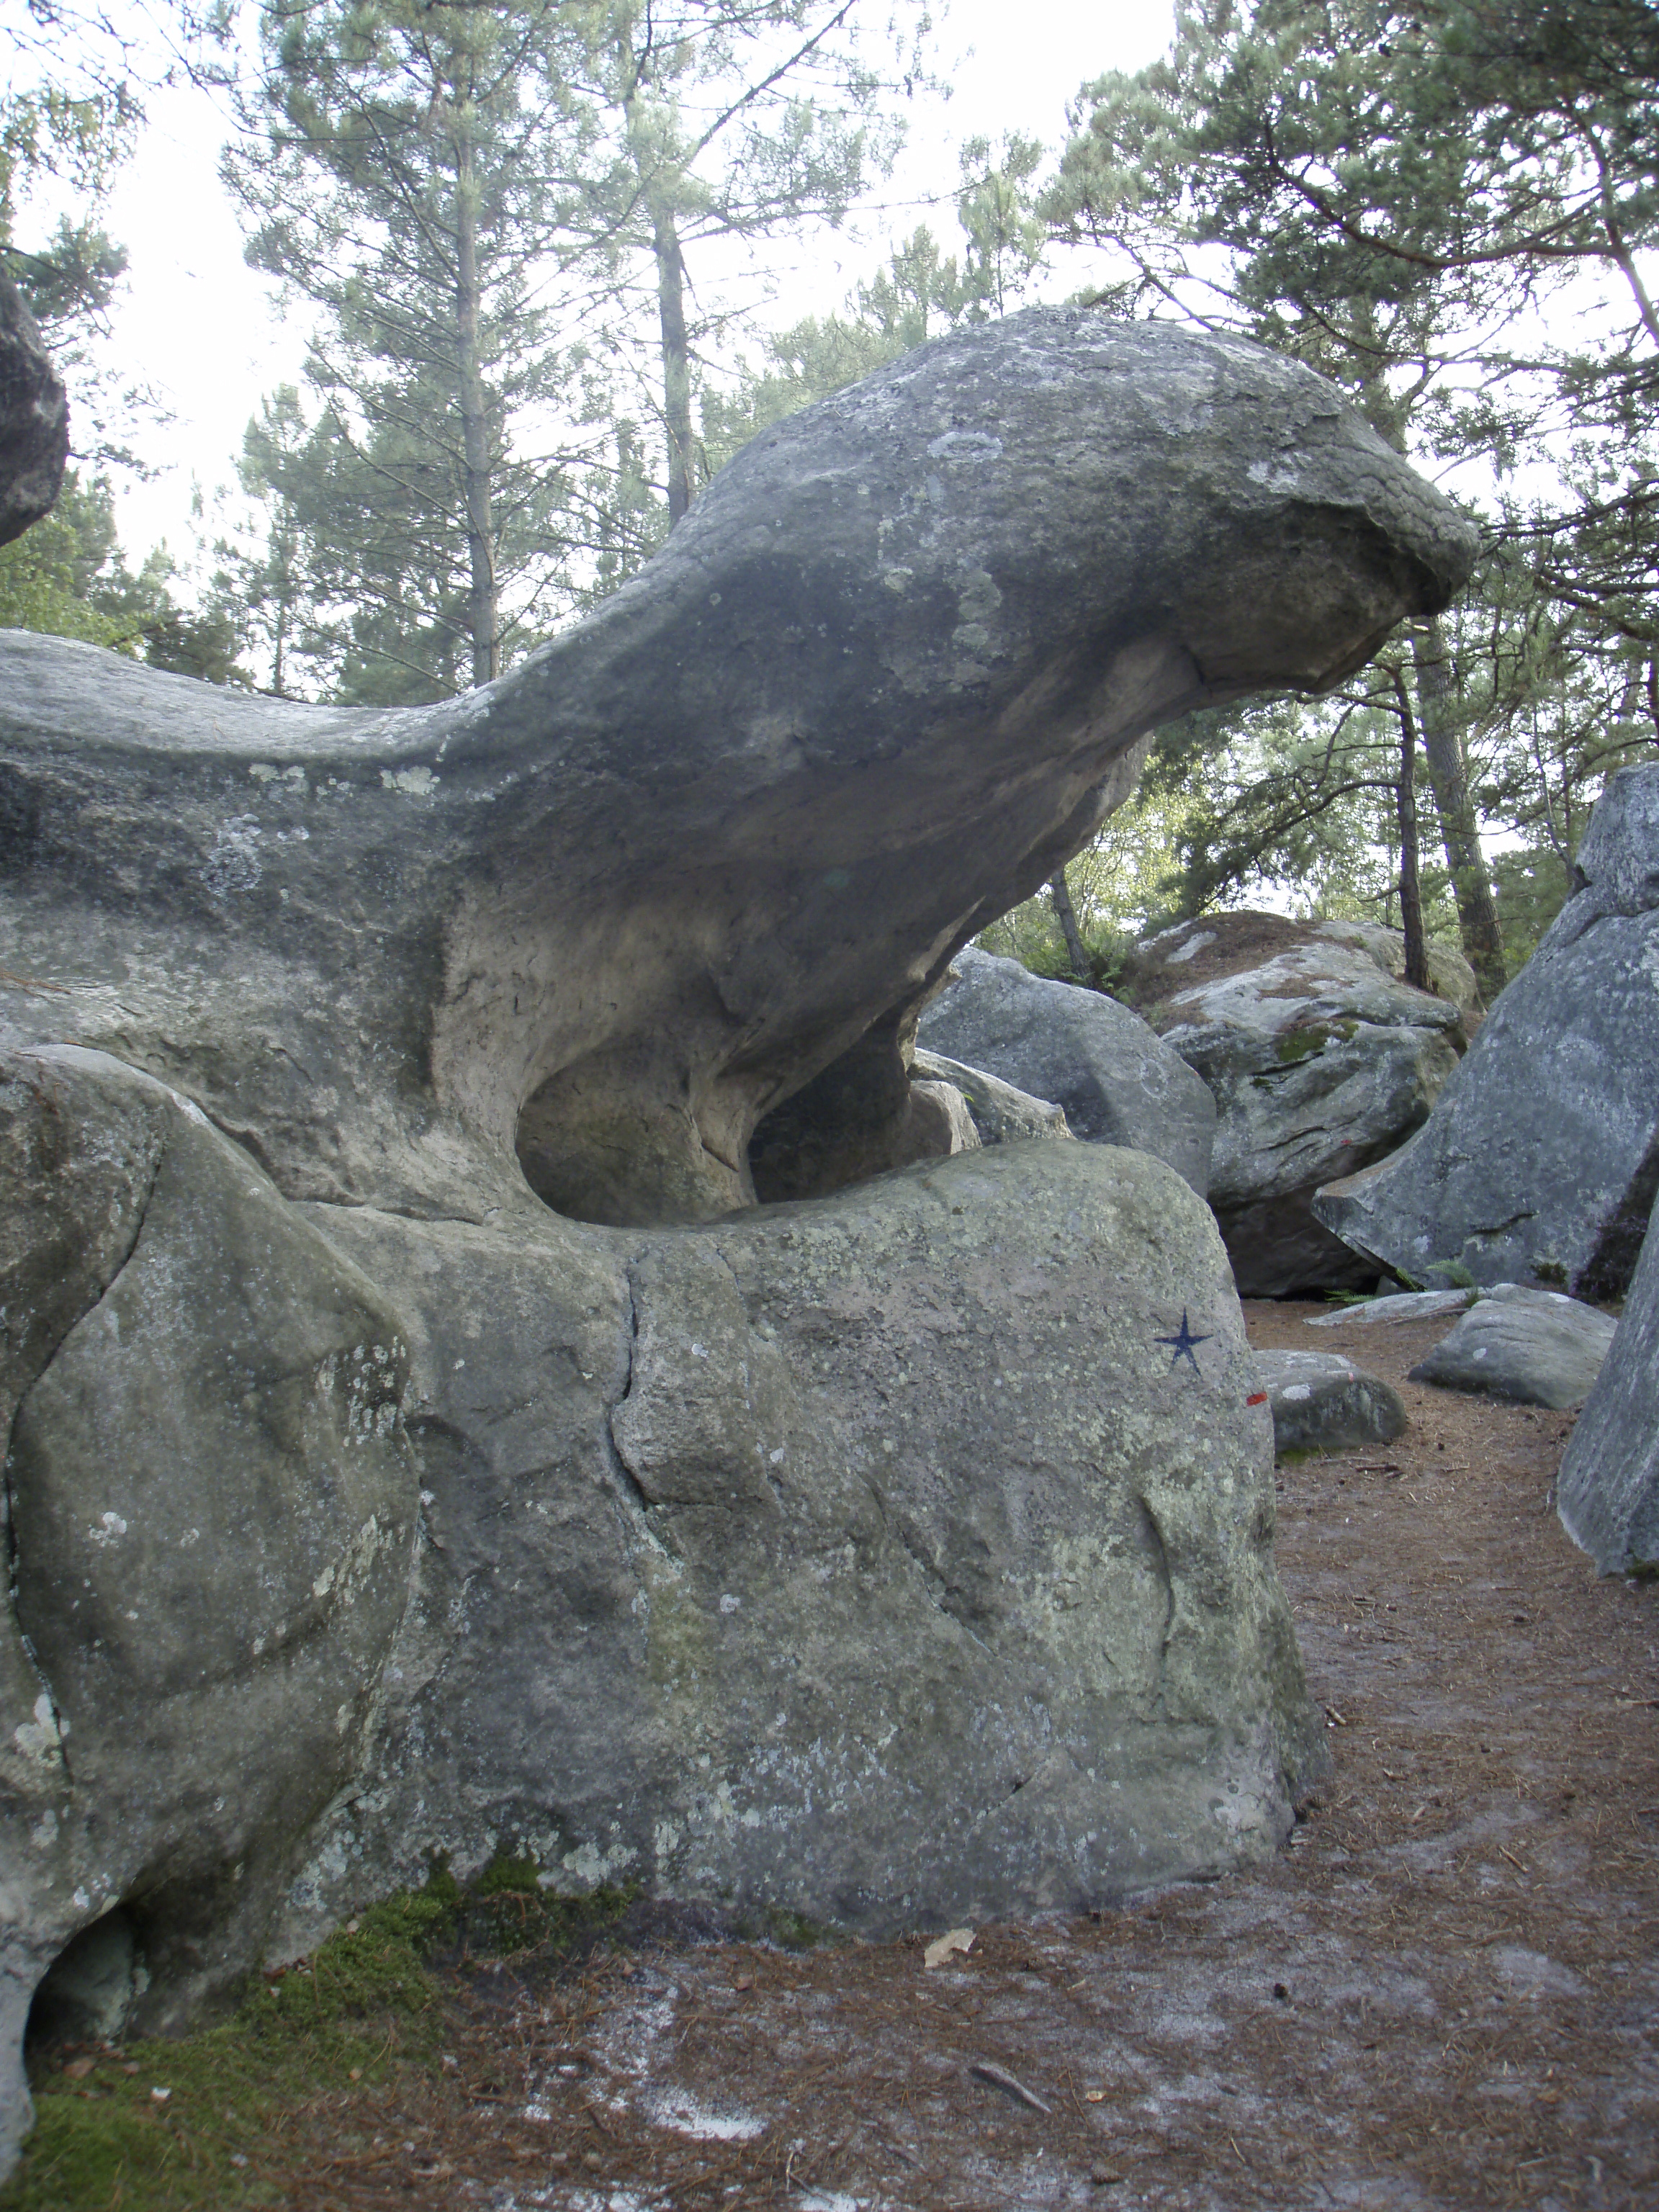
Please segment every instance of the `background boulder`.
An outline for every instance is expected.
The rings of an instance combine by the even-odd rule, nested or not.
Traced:
[[[1568,1533],[1605,1574],[1650,1574],[1659,1569],[1659,1237],[1650,1231],[1613,1339],[1566,1447],[1556,1486],[1559,1516]]]
[[[1073,1135],[1062,1108],[1033,1096],[994,1076],[948,1057],[917,1048],[912,1058],[913,1078],[951,1083],[963,1097],[982,1145],[1008,1142],[1032,1137],[1066,1139]]]
[[[1209,1192],[1243,1297],[1281,1297],[1374,1283],[1378,1267],[1342,1243],[1313,1217],[1313,1193],[1340,1168],[1363,1165],[1394,1151],[1423,1122],[1466,1042],[1461,998],[1422,994],[1395,978],[1388,933],[1248,912],[1216,915],[1162,932],[1135,947],[1122,969],[1119,987],[1170,1048],[1206,1082],[1218,1111]],[[1473,1001],[1473,975],[1447,961],[1448,983]]]
[[[1558,1293],[1502,1284],[1479,1297],[1423,1361],[1410,1370],[1411,1379],[1463,1391],[1565,1411],[1585,1402],[1614,1337],[1615,1322],[1595,1309]]]
[[[1132,1146],[1166,1161],[1201,1198],[1207,1189],[1215,1121],[1215,1103],[1206,1086],[1128,1009],[1097,993],[1033,975],[1018,963],[969,946],[955,956],[952,979],[921,1016],[916,1035],[923,1048],[988,1071],[1016,1088],[1060,1105],[1073,1134],[1084,1141]]]
[[[1399,1154],[1366,1172],[1331,1183],[1316,1200],[1316,1217],[1358,1253],[1415,1281],[1452,1262],[1482,1284],[1533,1280],[1592,1301],[1620,1297],[1630,1282],[1659,1185],[1659,766],[1621,769],[1608,782],[1577,855],[1575,890],[1528,963],[1499,997],[1425,1127]]]
[[[1293,1350],[1273,1350],[1255,1353],[1258,1376],[1267,1391],[1278,1455],[1298,1450],[1331,1450],[1367,1443],[1389,1441],[1402,1433],[1407,1421],[1402,1400],[1390,1384],[1359,1368],[1341,1355]]]

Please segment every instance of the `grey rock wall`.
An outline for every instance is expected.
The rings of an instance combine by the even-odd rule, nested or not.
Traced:
[[[1556,1486],[1559,1513],[1565,1528],[1604,1574],[1650,1574],[1659,1569],[1659,1237],[1649,1233],[1618,1326],[1565,1452]]]
[[[1478,1284],[1534,1281],[1592,1301],[1620,1296],[1630,1282],[1659,1185],[1659,766],[1619,770],[1599,802],[1577,858],[1577,888],[1526,966],[1501,994],[1424,1127],[1401,1152],[1368,1171],[1330,1183],[1314,1200],[1316,1217],[1357,1251],[1418,1282],[1447,1262],[1466,1268]]]

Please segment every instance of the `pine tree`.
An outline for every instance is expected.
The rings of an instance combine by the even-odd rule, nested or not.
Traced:
[[[227,158],[227,177],[256,221],[247,253],[321,310],[307,373],[318,411],[304,445],[283,456],[277,494],[301,531],[312,644],[336,696],[388,702],[434,697],[491,678],[545,626],[547,600],[570,603],[573,564],[591,535],[573,492],[568,394],[582,376],[545,283],[566,232],[585,123],[566,91],[580,42],[580,9],[553,0],[514,8],[392,0],[319,0],[264,11],[264,72],[249,116],[264,141]]]
[[[1066,235],[1114,248],[1133,272],[1110,288],[1115,301],[1244,330],[1344,382],[1382,435],[1437,465],[1478,460],[1501,475],[1523,460],[1553,459],[1563,483],[1543,512],[1498,501],[1493,550],[1527,549],[1533,588],[1581,606],[1580,648],[1630,660],[1659,648],[1650,552],[1658,476],[1650,438],[1659,333],[1635,253],[1656,237],[1659,16],[1640,0],[1188,0],[1170,56],[1136,77],[1105,77],[1091,88],[1092,115],[1068,148],[1046,212]],[[1411,683],[1466,949],[1489,992],[1503,981],[1503,955],[1462,744],[1471,720],[1469,690],[1440,623],[1414,634]],[[1572,301],[1564,343],[1540,313]]]

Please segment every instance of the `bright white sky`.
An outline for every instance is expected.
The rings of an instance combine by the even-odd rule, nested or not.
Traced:
[[[145,434],[146,457],[161,471],[153,482],[117,488],[124,550],[133,566],[161,539],[183,561],[192,551],[191,502],[197,486],[209,497],[229,481],[244,428],[264,392],[301,374],[309,313],[301,301],[286,324],[278,314],[270,280],[245,266],[235,210],[217,181],[217,157],[229,128],[225,111],[209,94],[185,88],[147,96],[148,125],[111,198],[105,226],[131,254],[128,289],[113,317],[117,355],[128,372],[147,380],[173,413],[171,427]],[[1172,0],[951,0],[935,9],[934,69],[952,90],[949,102],[915,101],[908,150],[884,198],[889,210],[878,222],[832,239],[833,258],[784,272],[775,325],[838,306],[854,278],[873,273],[890,243],[930,216],[919,202],[954,185],[957,147],[969,137],[1025,131],[1056,153],[1066,136],[1066,109],[1083,82],[1111,69],[1138,70],[1165,48],[1172,33]],[[957,244],[949,200],[932,222],[947,251]],[[1055,289],[1069,293],[1089,280],[1080,263],[1061,270]]]

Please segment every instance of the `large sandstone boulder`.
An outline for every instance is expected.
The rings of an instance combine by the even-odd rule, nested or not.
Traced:
[[[1215,1103],[1206,1086],[1130,1010],[1097,993],[1034,975],[1018,963],[970,946],[957,954],[952,979],[921,1015],[916,1035],[926,1048],[988,1072],[1024,1091],[1059,1104],[1073,1134],[1086,1142],[1121,1145],[1147,1152],[1169,1164],[1202,1197],[1208,1187],[1215,1121]]]
[[[1334,1182],[1316,1200],[1316,1217],[1361,1255],[1416,1282],[1450,1262],[1480,1283],[1533,1280],[1592,1301],[1620,1297],[1629,1284],[1659,1185],[1659,766],[1621,769],[1609,781],[1577,854],[1575,890],[1526,966],[1500,996],[1426,1124],[1403,1151],[1370,1171]]]
[[[1404,957],[1394,933],[1358,925],[1304,921],[1245,911],[1213,915],[1164,930],[1136,947],[1121,971],[1121,988],[1170,1048],[1203,1078],[1217,1101],[1218,1118],[1209,1192],[1243,1297],[1281,1297],[1370,1285],[1379,1271],[1314,1218],[1312,1195],[1333,1174],[1393,1152],[1425,1120],[1466,1042],[1463,1007],[1474,1003],[1473,977],[1462,962],[1443,961],[1449,995],[1425,994],[1398,980]]]
[[[305,1833],[362,1761],[365,1727],[406,1601],[420,1487],[415,1457],[399,1420],[408,1353],[386,1300],[186,1098],[101,1054],[52,1048],[0,1055],[0,1385],[9,1424],[6,1474],[14,1594],[0,1625],[0,2147],[15,2141],[28,2117],[15,2057],[34,1986],[72,1936],[112,1914],[148,1979],[131,1990],[134,2026],[165,2028],[254,1964]]]
[[[68,453],[68,409],[64,386],[43,344],[35,320],[13,283],[0,270],[0,545],[9,542],[50,511],[60,489]]]
[[[1605,1574],[1651,1574],[1659,1570],[1659,1236],[1649,1231],[1618,1328],[1567,1446],[1556,1485],[1559,1514],[1568,1533]]]
[[[27,884],[7,913],[0,966],[61,986],[53,1031],[152,1066],[244,1139],[294,1195],[463,1213],[521,1190],[521,1149],[546,1200],[570,1214],[614,1222],[709,1218],[753,1200],[747,1148],[759,1119],[869,1039],[899,1065],[905,1020],[976,931],[1045,882],[1133,785],[1139,740],[1162,720],[1258,685],[1322,687],[1362,662],[1401,617],[1442,605],[1472,557],[1469,528],[1311,372],[1245,344],[1072,309],[1040,309],[933,344],[758,437],[720,477],[644,573],[496,685],[411,713],[319,708],[231,696],[66,642],[16,634],[0,646],[0,740],[8,764],[0,834]]]
[[[301,1943],[441,1845],[465,1869],[508,1842],[573,1888],[605,1877],[793,1904],[866,1928],[1100,1896],[1270,1850],[1322,1755],[1272,1564],[1271,1434],[1212,1219],[1180,1178],[1147,1154],[1061,1142],[964,1150],[807,1203],[757,1210],[749,1152],[789,1174],[788,1109],[825,1176],[875,1169],[931,1109],[933,1152],[971,1142],[956,1087],[908,1080],[915,1012],[972,933],[1049,875],[1130,784],[1139,738],[1164,716],[1248,688],[1334,681],[1404,614],[1440,605],[1470,556],[1465,527],[1309,373],[1240,344],[1047,310],[930,348],[755,441],[633,584],[496,686],[429,710],[374,714],[234,697],[53,640],[0,639],[0,1006],[13,1058],[5,1317],[15,1578],[4,1656],[13,1814],[0,1838],[10,2034],[56,1946],[74,1951],[56,1996],[114,2016],[110,1961],[131,1957],[138,2024],[170,2022],[268,1942]]]

